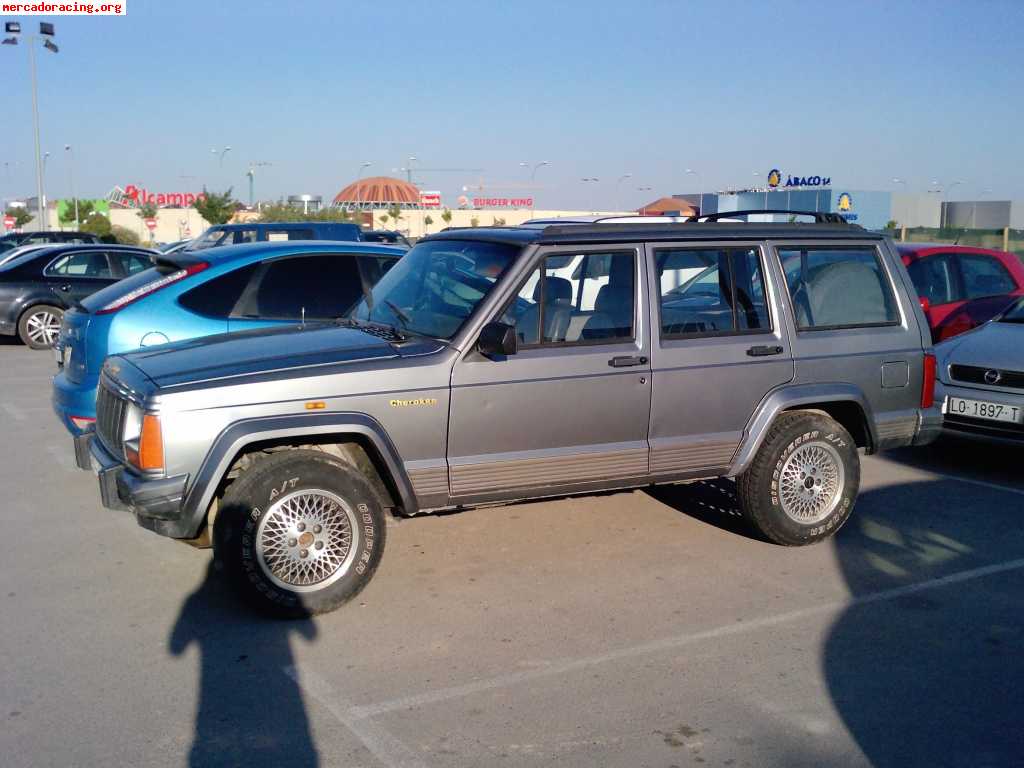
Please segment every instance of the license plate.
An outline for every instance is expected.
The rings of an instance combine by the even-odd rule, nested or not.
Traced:
[[[1022,423],[1024,419],[1024,408],[991,402],[953,397],[948,397],[947,410],[948,415],[963,416],[987,420],[1014,423]]]

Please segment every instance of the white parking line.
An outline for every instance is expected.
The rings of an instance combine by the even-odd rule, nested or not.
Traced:
[[[354,707],[337,694],[326,682],[305,669],[300,670],[294,666],[283,667],[284,673],[293,679],[303,691],[311,696],[324,706],[337,720],[351,731],[380,762],[389,768],[425,768],[425,763],[417,757],[413,751],[380,725],[372,723],[363,718],[352,717]]]
[[[362,721],[384,714],[464,697],[470,695],[513,686],[538,679],[560,675],[587,667],[679,648],[700,642],[741,635],[823,614],[838,612],[859,606],[889,601],[902,597],[1011,571],[1024,569],[1024,558],[971,569],[895,588],[862,595],[846,601],[839,600],[749,621],[742,621],[691,634],[671,637],[595,655],[553,662],[543,667],[504,674],[464,684],[361,706],[353,706],[336,695],[328,683],[305,668],[288,667],[285,671],[315,698],[326,706],[337,719],[363,739]],[[371,729],[367,731],[370,742],[364,741],[376,756],[375,747],[381,749],[384,755],[401,760],[409,749],[385,732]],[[415,765],[415,763],[385,761],[387,765]],[[389,745],[402,747],[398,752],[392,752]]]

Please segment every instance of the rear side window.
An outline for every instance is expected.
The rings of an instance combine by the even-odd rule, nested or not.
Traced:
[[[759,250],[745,247],[725,249],[660,249],[655,251],[660,289],[661,337],[685,337],[706,335],[768,332],[771,327]]]
[[[302,229],[274,230],[268,229],[266,232],[266,241],[306,240],[315,239],[311,229]]]
[[[363,295],[356,257],[342,254],[318,254],[318,255],[280,259],[264,264],[259,283],[247,292],[246,300],[240,310],[243,315],[271,319],[293,320],[306,319],[328,319],[342,316]]]
[[[964,285],[965,299],[973,299],[1010,293],[1016,290],[1016,284],[1007,270],[997,259],[979,254],[960,254],[959,257]]]
[[[112,278],[106,252],[100,251],[89,251],[85,252],[73,253],[60,258],[49,267],[47,274],[71,277],[94,278]]]
[[[112,252],[110,256],[118,262],[124,275],[132,275],[145,270],[153,266],[150,260],[138,254],[123,252]]]
[[[891,287],[883,269],[877,249],[872,247],[854,246],[831,248],[782,248],[779,252],[799,330],[815,330],[892,325],[900,321]]]
[[[955,275],[955,267],[950,257],[943,254],[923,258],[911,262],[907,268],[919,297],[927,298],[932,305],[940,305],[957,300],[957,293]]]
[[[259,265],[250,264],[209,280],[182,294],[178,300],[181,305],[192,312],[209,317],[225,318],[230,315],[242,294]]]

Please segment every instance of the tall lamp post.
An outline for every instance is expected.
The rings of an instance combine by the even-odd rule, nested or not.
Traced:
[[[580,179],[584,184],[591,183],[596,183],[600,181],[600,179],[596,177],[584,177]],[[592,211],[592,213],[596,213],[596,205]]]
[[[617,209],[621,211],[621,200],[619,194],[619,187],[622,181],[632,178],[633,174],[632,173],[628,173],[619,177],[616,182],[615,189],[615,204]]]
[[[69,186],[72,197],[74,201],[74,208],[75,224],[76,230],[79,226],[79,211],[78,202],[74,187],[74,155],[72,146],[66,143],[65,149],[69,157]]]
[[[39,29],[39,35],[27,35],[29,42],[28,48],[31,79],[33,120],[35,147],[37,194],[37,229],[41,231],[45,228],[44,215],[43,162],[40,152],[40,138],[38,108],[38,95],[35,50],[35,45],[38,41],[43,40],[43,47],[55,54],[59,51],[58,46],[53,43],[52,38],[56,32],[52,23],[40,22]],[[17,22],[5,22],[5,33],[9,36],[4,38],[0,44],[7,45],[18,45],[17,35],[21,34],[21,24]]]
[[[535,199],[536,195],[534,185],[536,173],[538,169],[544,166],[550,165],[550,161],[540,161],[532,166],[531,176],[530,177],[531,199],[531,218],[533,218],[535,207]],[[520,167],[528,167],[531,165],[527,162],[521,162]]]
[[[704,214],[703,207],[703,196],[704,182],[702,173],[689,168],[685,170],[685,175],[696,175],[698,178],[698,182],[700,187],[699,200],[699,210],[700,214]]]
[[[992,192],[992,188],[985,188],[987,189],[980,190],[977,197],[973,202],[972,208],[971,229],[976,229],[976,214],[977,204],[981,198],[987,194]]]
[[[250,162],[248,170],[246,174],[249,180],[249,207],[252,208],[255,206],[254,197],[254,187],[255,169],[258,167],[266,167],[271,165],[271,163],[264,161],[257,161],[253,162]]]
[[[372,165],[371,161],[362,162],[359,167],[356,180],[357,190],[357,199],[355,204],[355,208],[358,212],[362,210],[361,205],[362,190],[359,184],[362,174],[366,168]]]

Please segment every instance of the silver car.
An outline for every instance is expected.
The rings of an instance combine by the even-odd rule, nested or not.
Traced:
[[[386,512],[409,515],[503,502],[722,477],[736,478],[740,507],[754,532],[780,545],[805,545],[830,537],[850,517],[860,484],[859,453],[930,442],[941,431],[941,411],[933,399],[935,365],[930,332],[908,275],[890,240],[854,225],[824,221],[815,224],[645,223],[450,230],[422,239],[335,325],[308,326],[181,342],[108,358],[99,387],[96,430],[76,439],[78,465],[98,469],[103,504],[132,511],[141,525],[167,537],[213,544],[243,594],[279,614],[298,615],[328,611],[351,599],[370,580],[384,550]]]
[[[950,433],[1024,445],[1024,298],[1000,316],[974,330],[936,346],[940,379],[936,395],[942,403],[945,416],[944,428]]]

